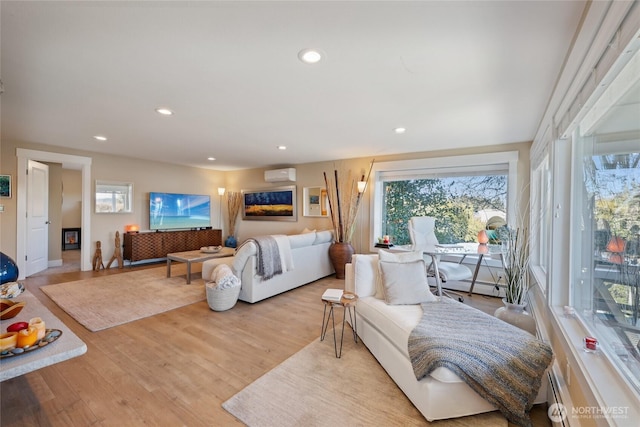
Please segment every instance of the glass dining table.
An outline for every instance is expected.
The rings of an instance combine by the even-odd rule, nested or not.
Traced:
[[[492,257],[498,256],[503,264],[502,249],[501,245],[494,245],[474,243],[457,243],[455,244],[437,244],[431,249],[423,251],[423,254],[431,258],[431,264],[428,268],[433,267],[438,295],[442,297],[442,282],[438,266],[438,257],[449,255],[462,255],[461,263],[466,256],[477,256],[477,262],[472,277],[468,295],[472,295],[484,256],[488,255]],[[458,300],[463,301],[463,297],[460,296]]]

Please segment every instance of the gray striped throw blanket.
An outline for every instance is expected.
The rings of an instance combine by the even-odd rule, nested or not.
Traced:
[[[264,280],[268,280],[277,275],[283,273],[279,247],[275,238],[271,236],[260,236],[247,239],[241,246],[250,241],[255,242],[257,249],[257,274]]]
[[[501,411],[510,422],[520,426],[532,426],[531,421],[528,415],[541,384],[542,376],[554,357],[550,346],[524,331],[485,313],[448,298],[442,298],[442,301],[422,303],[423,317],[409,336],[408,349],[416,378],[421,379],[439,367],[446,367],[457,375],[481,396]]]

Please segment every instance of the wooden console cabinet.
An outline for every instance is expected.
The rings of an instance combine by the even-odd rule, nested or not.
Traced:
[[[125,233],[123,241],[123,258],[132,262],[148,259],[164,258],[170,253],[200,249],[201,247],[222,245],[222,234],[220,229],[209,229],[205,230],[193,230],[140,233]]]

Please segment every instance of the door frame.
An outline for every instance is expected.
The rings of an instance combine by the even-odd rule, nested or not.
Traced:
[[[91,167],[92,159],[88,157],[17,148],[16,152],[17,160],[17,183],[16,191],[17,201],[16,252],[16,260],[20,273],[19,279],[24,279],[24,273],[26,269],[25,259],[27,251],[27,223],[26,219],[27,209],[27,176],[28,160],[33,160],[41,162],[61,163],[63,169],[81,170],[82,180],[82,193],[81,224],[83,240],[87,243],[81,246],[80,271],[87,271],[91,269],[90,255],[91,237]]]

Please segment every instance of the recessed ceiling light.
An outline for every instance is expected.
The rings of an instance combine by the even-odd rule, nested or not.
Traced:
[[[406,132],[406,128],[400,127],[398,127],[394,129],[394,132],[397,134],[402,134]]]
[[[157,108],[156,111],[157,112],[162,115],[172,115],[173,113],[174,112],[166,108]]]
[[[104,136],[100,135],[97,135],[93,137],[95,139],[99,141],[105,141],[108,139]]]
[[[280,145],[276,147],[280,150],[286,150],[287,148],[287,147],[283,145]]]
[[[214,157],[208,157],[207,160],[212,161],[216,160],[216,158]]]
[[[319,50],[315,49],[302,49],[298,54],[299,59],[303,62],[309,64],[314,64],[318,62],[323,59],[323,54]]]

